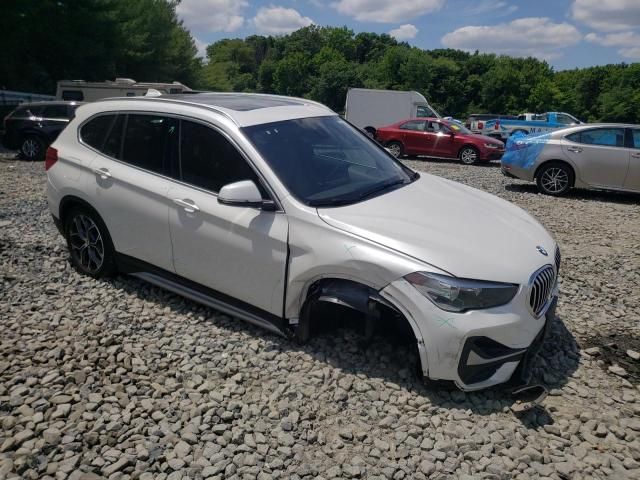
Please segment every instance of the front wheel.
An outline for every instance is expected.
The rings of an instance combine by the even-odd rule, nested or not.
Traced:
[[[65,218],[64,230],[72,266],[80,273],[96,278],[106,277],[116,273],[115,254],[112,242],[106,227],[100,217],[92,209],[81,207],[75,207]]]
[[[550,163],[543,166],[538,173],[536,180],[538,188],[544,194],[555,196],[560,196],[566,194],[573,185],[573,172],[569,167],[562,163]]]
[[[46,145],[39,137],[31,135],[24,138],[24,139],[20,147],[20,150],[24,158],[28,160],[40,160],[44,158],[44,154],[46,149]]]
[[[403,145],[399,142],[394,141],[389,143],[386,147],[388,150],[394,157],[399,158],[403,156],[404,150]]]
[[[463,164],[468,165],[473,165],[478,161],[479,157],[477,150],[472,147],[467,146],[462,149],[459,154],[459,157]]]

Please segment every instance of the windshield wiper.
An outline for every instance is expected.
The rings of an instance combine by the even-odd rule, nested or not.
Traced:
[[[358,200],[361,200],[388,189],[394,186],[407,183],[405,179],[400,178],[380,184],[370,189],[365,191],[358,196]]]

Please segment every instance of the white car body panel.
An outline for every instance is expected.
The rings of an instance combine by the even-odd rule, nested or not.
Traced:
[[[527,349],[545,326],[545,315],[535,317],[529,310],[529,285],[532,274],[545,265],[554,265],[555,241],[538,222],[522,210],[487,193],[429,175],[393,191],[348,206],[316,209],[299,202],[288,190],[243,132],[241,127],[289,119],[336,115],[316,102],[296,100],[300,104],[243,111],[197,104],[186,100],[160,97],[106,100],[82,106],[53,145],[59,152],[59,160],[48,172],[48,200],[53,216],[60,219],[60,205],[68,195],[90,204],[103,219],[111,235],[116,251],[147,263],[238,300],[296,326],[311,286],[320,279],[347,279],[372,289],[404,316],[414,333],[425,376],[452,381],[465,391],[482,388],[509,380],[519,361],[506,361],[491,377],[474,384],[464,384],[457,371],[463,345],[472,336],[485,335],[511,349]],[[210,124],[227,136],[258,173],[276,204],[276,212],[253,207],[221,205],[215,194],[159,174],[148,172],[108,157],[79,141],[78,128],[94,115],[109,112],[136,113],[158,113]],[[417,271],[521,285],[515,297],[507,305],[457,314],[442,311],[402,277]],[[217,306],[198,291],[168,283],[151,273],[140,272],[139,277],[209,305]],[[112,177],[103,178],[93,170],[107,168]],[[242,317],[260,325],[260,320],[255,314]],[[233,313],[239,310],[222,306],[222,310]]]

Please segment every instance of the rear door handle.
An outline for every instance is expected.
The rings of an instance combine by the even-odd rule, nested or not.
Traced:
[[[94,173],[104,180],[111,178],[112,178],[112,174],[110,172],[107,168],[97,168],[99,169],[94,169]]]
[[[574,153],[581,153],[583,149],[579,147],[568,147],[567,150]]]
[[[194,203],[191,200],[175,198],[176,199],[173,199],[174,204],[175,204],[182,207],[187,213],[192,213],[199,212],[200,208]]]

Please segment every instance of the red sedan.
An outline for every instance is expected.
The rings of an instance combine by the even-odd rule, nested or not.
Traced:
[[[386,127],[379,128],[376,132],[376,139],[390,150],[394,156],[399,157],[403,155],[420,155],[441,158],[459,158],[464,164],[473,164],[479,161],[499,160],[503,155],[505,148],[503,143],[499,140],[486,136],[474,134],[465,127],[455,122],[434,118],[415,118],[401,121]]]

